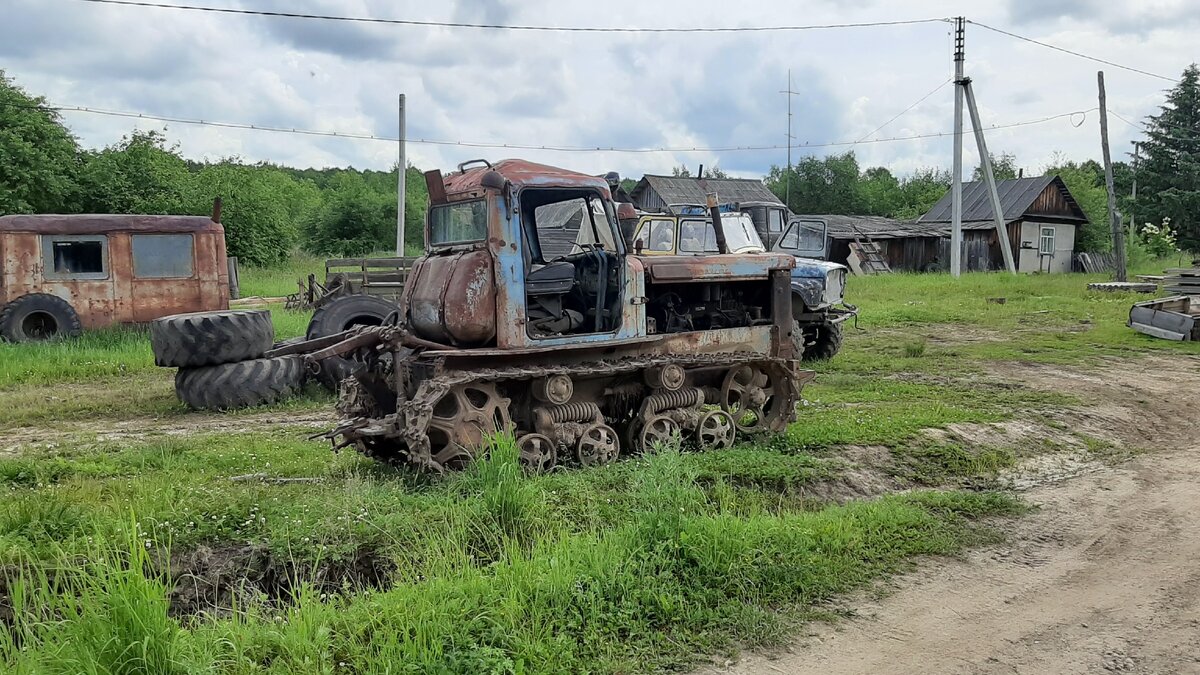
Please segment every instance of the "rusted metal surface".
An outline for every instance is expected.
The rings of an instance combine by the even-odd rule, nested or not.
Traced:
[[[478,250],[422,259],[415,264],[414,276],[421,280],[421,284],[415,284],[408,308],[409,323],[418,335],[430,340],[456,345],[479,346],[486,344],[494,338],[496,330],[496,301],[494,263],[487,251]]]
[[[49,294],[61,298],[71,305],[84,328],[96,328],[118,323],[146,322],[170,314],[228,309],[229,281],[223,226],[205,217],[179,216],[59,215],[17,215],[0,217],[0,307],[29,294]],[[141,235],[186,235],[191,249],[191,275],[170,278],[136,274],[133,258],[133,237]],[[58,241],[70,242],[72,237],[88,237],[88,241],[99,242],[103,271],[79,273],[46,268],[54,254],[46,250]]]
[[[585,188],[594,190],[609,198],[608,184],[603,178],[519,159],[505,159],[489,166],[474,167],[461,172],[454,172],[444,177],[445,193],[452,199],[466,195],[475,196],[484,194],[482,183],[484,175],[490,171],[494,171],[512,184],[513,188],[518,189],[529,187],[552,188]]]
[[[722,254],[697,256],[647,256],[641,259],[652,282],[687,282],[749,280],[766,280],[773,269],[791,269],[796,261],[791,255],[769,254],[743,255]]]
[[[206,216],[169,216],[147,215],[85,214],[81,215],[16,215],[0,216],[0,232],[15,232],[37,234],[74,234],[87,235],[117,232],[162,233],[223,232],[223,227]]]

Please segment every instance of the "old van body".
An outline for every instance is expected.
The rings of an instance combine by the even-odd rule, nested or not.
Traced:
[[[0,217],[0,337],[16,342],[73,335],[82,330],[118,324],[147,322],[169,314],[228,309],[230,295],[229,272],[223,226],[205,216],[94,215],[12,215]]]

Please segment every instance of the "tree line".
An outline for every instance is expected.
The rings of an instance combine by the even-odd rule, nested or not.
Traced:
[[[18,213],[129,213],[210,215],[214,198],[220,197],[229,253],[250,265],[270,265],[283,261],[297,246],[320,255],[353,256],[395,249],[397,172],[348,169],[296,169],[264,162],[248,164],[232,158],[210,163],[186,160],[162,131],[136,131],[111,146],[98,150],[82,149],[56,112],[45,108],[44,98],[29,95],[0,70],[0,215]],[[406,223],[406,245],[420,247],[422,240],[421,226],[428,198],[421,171],[409,166],[406,172]]]
[[[230,253],[253,265],[280,262],[297,246],[317,254],[346,256],[393,249],[396,215],[396,170],[298,169],[263,162],[248,164],[232,158],[214,162],[189,162],[161,131],[137,131],[103,150],[84,150],[43,98],[29,95],[0,70],[0,213],[210,213],[213,197],[221,196]],[[1136,235],[1145,233],[1147,223],[1159,233],[1166,222],[1183,249],[1200,251],[1200,69],[1189,65],[1157,114],[1147,117],[1137,167],[1124,160],[1114,163],[1115,189],[1121,214],[1134,220]],[[842,154],[804,158],[790,167],[773,166],[763,181],[796,214],[876,215],[911,221],[923,214],[950,188],[950,172],[935,167],[898,177],[885,167],[861,167],[852,150]],[[1080,162],[1059,158],[1040,173],[1060,176],[1090,221],[1077,234],[1077,249],[1103,252],[1111,248],[1103,167],[1093,159]],[[406,168],[407,244],[418,247],[428,197],[420,170]],[[1019,172],[1015,156],[1003,154],[992,158],[996,179],[1016,178]],[[706,177],[723,177],[716,166],[705,170]],[[683,177],[691,173],[682,165],[672,172]],[[1136,177],[1137,199],[1129,196]]]

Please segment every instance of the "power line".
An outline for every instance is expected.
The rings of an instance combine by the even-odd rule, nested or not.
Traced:
[[[968,20],[968,22],[985,29],[1017,39],[1075,56],[1121,69],[1171,82],[1177,82],[1176,78],[1172,78],[1155,73],[1124,65],[1071,50],[1014,33],[982,23]]]
[[[396,19],[311,14],[301,13],[171,4],[128,0],[78,0],[84,2],[147,8],[169,9],[267,17],[410,26],[554,32],[599,33],[724,33],[747,32],[783,32],[870,27],[895,26],[948,21],[944,18],[825,24],[778,26],[702,27],[675,27],[655,28],[633,27],[608,27],[516,25]]]
[[[68,105],[31,105],[0,103],[7,106],[61,112],[73,112],[183,124],[224,128],[397,143],[399,138],[359,133],[280,127],[186,118]],[[787,149],[789,145],[752,145],[705,147],[695,146],[631,148],[627,147],[581,146],[563,146],[416,138],[406,138],[406,143],[491,149],[531,150],[580,153],[593,152],[639,153],[676,152],[727,152],[760,151]],[[940,132],[861,141],[841,141],[814,143],[790,144],[796,149],[853,146],[863,142],[867,144],[947,137],[953,136],[954,132]],[[1083,116],[1098,109],[1094,107],[1086,110],[1078,110],[1020,122],[989,126],[988,129],[997,130],[1043,123],[1067,117]]]
[[[1110,108],[1108,112],[1126,124],[1146,134],[1150,134],[1152,130],[1143,124],[1130,121],[1130,120]],[[1189,128],[1184,126],[1166,123],[1161,121],[1157,123],[1163,126],[1193,134],[1197,133],[1197,130]],[[1175,141],[1200,142],[1200,138],[1188,138],[1175,136],[1171,139]]]
[[[922,103],[951,82],[953,78],[948,78],[932,90],[885,122],[877,127],[857,141],[859,143],[864,142],[876,133],[887,126]]]

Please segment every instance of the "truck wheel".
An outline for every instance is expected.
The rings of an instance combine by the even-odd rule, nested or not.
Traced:
[[[793,359],[803,360],[807,351],[806,340],[807,333],[798,321],[794,321],[792,329]]]
[[[12,342],[42,341],[64,337],[78,336],[82,330],[80,320],[76,311],[67,301],[54,295],[37,293],[24,295],[4,306],[0,313],[0,338]]]
[[[273,403],[297,393],[303,385],[305,373],[303,357],[290,355],[270,359],[262,358],[202,367],[181,368],[176,372],[175,387],[178,398],[189,407],[196,409],[225,410]]]
[[[166,316],[151,323],[151,341],[156,366],[190,368],[230,363],[259,358],[273,345],[274,330],[268,310],[242,310],[235,311],[204,312]]]
[[[307,329],[306,338],[311,339],[330,336],[360,325],[381,325],[388,315],[397,310],[397,305],[377,297],[364,295],[350,295],[337,298],[320,307],[315,311]],[[342,357],[332,357],[321,362],[320,369],[316,376],[317,380],[330,391],[337,393],[340,382],[351,374],[354,369],[354,362]]]
[[[823,324],[815,326],[805,327],[804,332],[807,346],[803,356],[803,360],[810,361],[831,359],[839,352],[843,339],[842,324]]]

